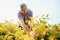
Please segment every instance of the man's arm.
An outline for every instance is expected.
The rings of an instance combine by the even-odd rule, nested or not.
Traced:
[[[23,20],[22,18],[21,20],[19,20],[20,27],[21,25],[26,31],[30,32],[31,31],[30,28],[28,28],[27,24],[26,26]]]
[[[32,31],[31,31],[27,25],[25,25],[24,21],[22,20],[24,19],[20,20],[19,21],[20,25],[29,33],[31,37],[32,37],[36,40],[36,34]]]
[[[23,20],[22,16],[19,12],[18,14],[19,21],[19,25],[23,27],[26,31],[30,32],[30,30],[27,25],[26,26]]]

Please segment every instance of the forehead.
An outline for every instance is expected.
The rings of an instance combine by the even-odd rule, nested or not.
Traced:
[[[25,7],[21,7],[21,9],[28,9]]]
[[[25,8],[21,8],[21,10],[27,10],[27,8],[23,7]]]

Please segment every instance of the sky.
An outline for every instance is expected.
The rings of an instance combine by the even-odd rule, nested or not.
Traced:
[[[17,13],[18,13],[20,9],[19,6],[23,3],[25,3],[29,9],[31,9],[33,12],[33,17],[38,16],[40,17],[42,14],[49,14],[49,17],[53,20],[50,20],[47,22],[51,24],[60,23],[60,0],[0,0],[0,22],[2,22],[6,19],[7,20],[12,20],[13,19],[15,23],[19,21],[18,20]]]

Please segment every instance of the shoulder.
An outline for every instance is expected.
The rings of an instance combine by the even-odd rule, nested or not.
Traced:
[[[32,13],[32,10],[30,9],[27,10],[28,13]]]
[[[21,12],[19,10],[18,15],[21,15]]]
[[[27,12],[32,12],[32,10],[31,9],[27,9]]]
[[[20,11],[19,11],[17,15],[19,16],[17,17],[22,17],[22,15]]]
[[[18,12],[18,18],[19,20],[23,19],[21,14],[22,13]]]
[[[32,15],[33,14],[32,10],[28,9],[27,12],[27,13]]]

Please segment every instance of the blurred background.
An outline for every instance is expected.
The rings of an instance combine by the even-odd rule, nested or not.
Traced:
[[[42,14],[49,14],[49,18],[53,19],[52,20],[48,20],[48,23],[53,24],[60,23],[60,0],[0,0],[0,23],[4,21],[5,20],[14,20],[14,23],[17,23],[18,21],[17,13],[19,12],[20,8],[19,9],[20,5],[20,4],[25,3],[28,7],[30,9],[33,11],[33,17],[37,16],[40,17],[41,17]]]

